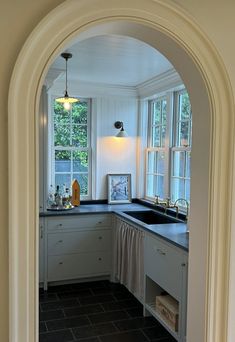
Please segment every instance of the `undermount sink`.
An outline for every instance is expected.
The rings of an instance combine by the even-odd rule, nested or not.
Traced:
[[[142,211],[124,211],[123,213],[132,217],[145,223],[146,224],[159,224],[176,223],[181,222],[176,219],[157,212],[152,210],[146,210]]]

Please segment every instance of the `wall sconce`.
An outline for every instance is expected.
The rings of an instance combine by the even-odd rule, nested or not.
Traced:
[[[116,137],[128,137],[128,135],[124,129],[123,124],[124,123],[120,121],[116,121],[114,124],[114,126],[116,129],[120,129],[120,130],[116,135]]]

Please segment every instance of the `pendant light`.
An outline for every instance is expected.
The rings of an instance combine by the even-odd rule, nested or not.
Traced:
[[[71,109],[71,104],[80,101],[76,98],[71,97],[68,95],[67,86],[67,65],[68,59],[72,58],[72,54],[70,53],[65,53],[67,52],[61,54],[61,56],[65,59],[66,63],[66,86],[65,93],[64,97],[56,98],[56,102],[62,103],[64,107],[65,110],[67,110]]]

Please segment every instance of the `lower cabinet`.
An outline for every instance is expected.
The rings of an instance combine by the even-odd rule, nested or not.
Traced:
[[[114,255],[113,259],[114,261],[113,266],[113,270],[114,280],[124,285],[141,303],[143,302],[144,284],[144,262],[143,258],[144,252],[144,237],[145,235],[142,229],[130,224],[116,216],[114,223],[114,247],[113,245]]]
[[[146,234],[145,239],[145,246],[144,263],[145,275],[144,273],[145,283],[144,309],[146,315],[151,314],[164,326],[177,341],[184,342],[186,341],[186,322],[187,300],[187,271],[188,257],[187,252],[150,234]]]
[[[118,216],[110,214],[82,214],[73,216],[51,217],[40,218],[40,235],[39,256],[40,260],[39,275],[40,282],[44,282],[44,287],[46,291],[49,282],[62,281],[103,276],[110,276],[112,280],[121,282],[140,300],[144,308],[144,314],[154,316],[169,332],[178,342],[186,342],[187,282],[188,253],[182,249],[147,231],[138,226],[133,225]]]
[[[81,215],[65,217],[45,217],[45,228],[44,255],[45,261],[44,266],[44,289],[47,289],[48,282],[72,280],[82,278],[88,278],[97,276],[110,275],[111,269],[111,214],[93,214],[91,215]]]

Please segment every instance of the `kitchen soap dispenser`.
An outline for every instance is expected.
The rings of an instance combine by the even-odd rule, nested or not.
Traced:
[[[71,202],[73,206],[79,206],[80,204],[80,186],[77,180],[75,178],[72,183],[72,197]]]

